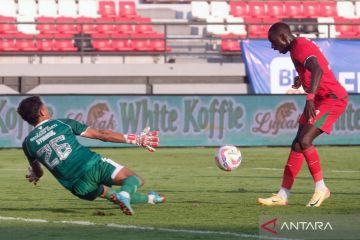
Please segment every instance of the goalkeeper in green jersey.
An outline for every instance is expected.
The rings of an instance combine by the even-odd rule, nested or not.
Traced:
[[[132,134],[124,134],[115,132],[108,130],[98,130],[90,127],[77,121],[69,119],[52,119],[50,115],[47,107],[38,96],[33,96],[22,100],[19,105],[17,111],[25,121],[34,126],[34,128],[24,140],[22,146],[25,154],[30,164],[29,171],[26,177],[28,181],[35,184],[39,181],[43,174],[40,163],[45,166],[64,187],[80,198],[86,200],[93,200],[99,197],[105,198],[120,206],[121,210],[128,215],[133,215],[134,211],[131,205],[137,203],[148,203],[155,204],[165,202],[165,197],[155,192],[144,194],[137,192],[138,188],[143,185],[143,179],[131,170],[109,159],[105,158],[79,143],[76,137],[78,135],[82,137],[96,139],[107,142],[136,144],[145,148],[152,153],[159,144],[158,132],[151,132],[147,127],[140,135]],[[119,190],[111,187],[114,185],[122,185]]]

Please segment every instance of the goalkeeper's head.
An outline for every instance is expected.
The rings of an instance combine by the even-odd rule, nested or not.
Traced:
[[[42,121],[50,118],[50,115],[48,110],[46,106],[41,100],[39,96],[32,96],[22,100],[19,105],[17,111],[22,118],[27,122],[32,125],[35,126]]]

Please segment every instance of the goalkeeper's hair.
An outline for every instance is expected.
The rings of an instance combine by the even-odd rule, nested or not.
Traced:
[[[30,124],[35,126],[38,122],[39,115],[40,109],[43,104],[39,96],[32,96],[22,100],[19,105],[17,111],[22,118],[27,122]]]

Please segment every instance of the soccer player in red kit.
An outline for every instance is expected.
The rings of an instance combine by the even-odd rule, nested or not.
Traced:
[[[295,138],[292,144],[290,153],[284,170],[282,184],[278,193],[271,197],[267,198],[259,198],[258,203],[268,206],[280,206],[287,205],[289,194],[296,177],[300,170],[305,159],[315,184],[315,192],[306,207],[319,207],[326,199],[330,197],[330,190],[325,184],[320,163],[320,159],[317,150],[313,144],[313,140],[324,132],[330,134],[332,126],[346,109],[348,99],[346,90],[340,84],[336,79],[326,59],[321,50],[315,43],[308,39],[301,37],[295,37],[286,23],[279,22],[272,25],[268,32],[268,39],[271,43],[271,47],[283,54],[290,52],[291,58],[295,66],[298,75],[295,79],[293,88],[303,87],[307,94],[305,108],[299,120],[299,127]]]

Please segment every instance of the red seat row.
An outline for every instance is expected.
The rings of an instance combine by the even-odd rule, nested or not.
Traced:
[[[67,34],[46,34],[30,35],[18,33],[19,34],[7,34],[0,35],[0,51],[23,51],[27,52],[42,51],[78,51],[78,48],[74,46],[74,42],[73,35]],[[103,51],[170,51],[171,49],[166,46],[164,35],[155,33],[150,35],[138,34],[129,35],[127,34],[115,34],[111,35],[105,34],[92,34],[92,45],[96,50]]]
[[[19,33],[17,34],[4,34],[0,35],[0,51],[32,51],[30,52],[37,51],[75,51],[79,50],[74,46],[73,36],[68,34],[59,34],[55,36],[49,34],[47,35],[42,34],[34,35],[30,35]]]
[[[230,14],[236,17],[251,17],[249,16],[258,17],[263,17],[267,16],[281,18],[308,18],[310,17],[315,18],[323,16],[324,17],[332,17],[337,16],[337,10],[335,1],[251,1],[247,2],[243,1],[231,1],[230,4]]]
[[[335,28],[337,33],[338,31],[339,35],[336,37],[341,38],[360,38],[360,19],[352,19],[341,17],[336,17],[335,20]]]
[[[114,34],[110,35],[104,34],[92,34],[92,43],[94,48],[100,51],[152,51],[150,52],[157,51],[170,51],[171,49],[166,46],[165,41],[164,35],[155,33],[150,35],[138,34],[129,35],[127,34]]]

